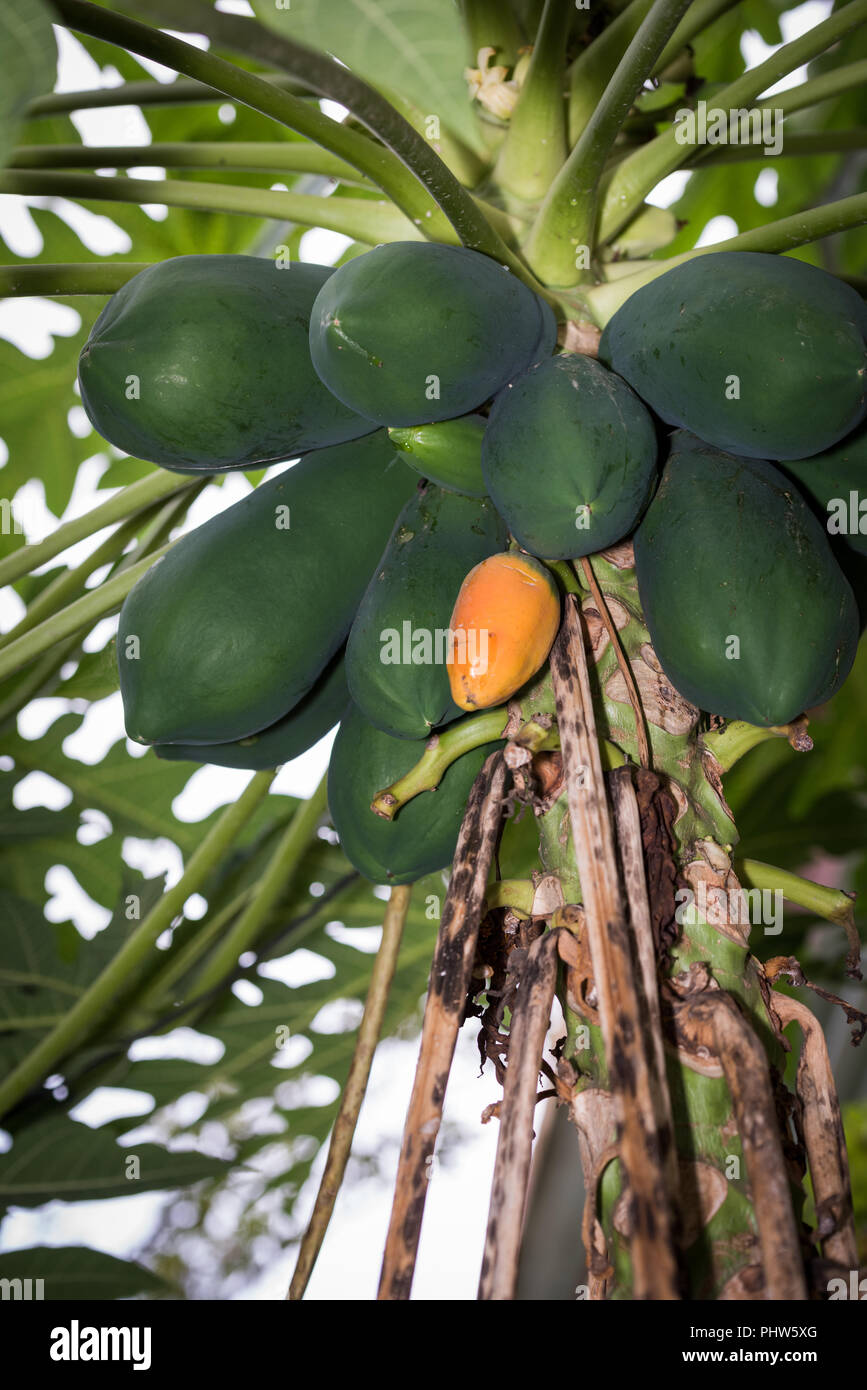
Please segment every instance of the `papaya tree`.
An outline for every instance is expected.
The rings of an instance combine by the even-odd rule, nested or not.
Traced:
[[[819,1300],[856,1297],[867,1206],[864,1094],[838,1044],[864,1036],[856,897],[865,869],[865,547],[860,488],[867,462],[864,93],[867,0],[845,0],[808,25],[781,0],[408,0],[404,7],[315,0],[216,7],[204,0],[26,0],[0,22],[9,85],[0,108],[1,191],[32,228],[27,247],[5,232],[0,292],[74,310],[77,329],[36,362],[5,340],[0,426],[6,446],[0,568],[13,618],[0,641],[3,837],[0,1190],[9,1208],[146,1191],[186,1194],[140,1262],[77,1247],[0,1255],[3,1277],[46,1277],[49,1296],[221,1296],[297,1243],[290,1299],[304,1296],[346,1168],[375,1049],[426,1004],[383,1254],[379,1298],[408,1299],[459,1028],[472,1030],[503,1091],[478,1297],[514,1300],[536,1203],[528,1204],[534,1130],[546,1108],[570,1121],[584,1210],[570,1237],[585,1262],[577,1295],[595,1300]],[[147,1097],[148,1138],[121,1143],[129,1118],[88,1129],[78,1109],[109,1085]],[[247,772],[229,803],[193,825],[174,805],[199,766]],[[237,1230],[203,1282],[180,1251],[228,1193]],[[338,726],[327,767],[310,797],[286,797],[274,778]],[[80,729],[121,692],[126,735],[90,764],[78,755]],[[133,110],[156,177],[141,177],[142,143],[94,141],[86,118],[107,107]],[[140,1046],[184,1025],[219,1041],[217,1060],[151,1055]],[[289,989],[268,967],[303,946],[326,958],[333,974]],[[88,940],[53,898],[58,867],[101,909]],[[56,57],[74,43],[100,75],[88,91],[55,84]],[[16,518],[35,479],[56,522],[36,541]],[[325,1170],[303,1239],[292,1206],[321,1148]],[[136,844],[171,840],[183,868],[150,875]],[[102,463],[93,507],[63,515],[95,452]],[[342,238],[327,265],[312,264],[301,243],[311,228]],[[332,929],[382,928],[374,963]],[[320,1010],[351,999],[353,1027],[317,1033]],[[82,229],[99,216],[114,228],[113,254],[92,250]],[[37,772],[63,796],[28,804],[22,784]],[[318,1075],[338,1083],[331,1101],[315,1104],[301,1082]]]

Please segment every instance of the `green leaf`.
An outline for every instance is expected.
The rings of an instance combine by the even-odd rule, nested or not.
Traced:
[[[113,866],[123,893],[110,925],[86,942],[71,923],[49,924],[35,901],[7,892],[0,894],[0,1056],[4,1070],[17,1066],[74,1003],[119,948],[132,923],[127,921],[122,909],[128,891],[138,893],[143,916],[165,887],[162,875],[147,881],[123,864],[115,846]]]
[[[101,650],[83,654],[74,673],[58,686],[55,694],[62,698],[81,698],[91,701],[103,699],[116,692],[119,686],[116,650],[116,639],[112,638]]]
[[[77,1201],[130,1195],[144,1191],[171,1190],[226,1174],[229,1163],[194,1152],[170,1152],[156,1144],[132,1142],[121,1146],[108,1129],[94,1129],[71,1120],[60,1110],[14,1133],[12,1148],[0,1157],[0,1202],[6,1206],[35,1207],[54,1200]]]
[[[30,100],[52,90],[55,80],[57,56],[50,8],[39,0],[16,0],[0,9],[0,50],[3,54],[3,80],[0,86],[0,166],[5,164],[15,143],[17,128],[22,113]]]
[[[69,338],[55,338],[53,351],[47,359],[35,360],[0,338],[0,432],[7,445],[9,457],[0,471],[0,490],[5,497],[12,499],[20,488],[36,474],[44,484],[47,506],[58,517],[65,510],[72,492],[79,464],[95,452],[92,434],[80,440],[69,431],[67,418],[69,410],[80,403],[74,389],[82,334]],[[87,309],[78,306],[78,312],[87,315]]]
[[[178,1295],[177,1289],[143,1266],[84,1246],[55,1247],[44,1246],[0,1253],[0,1280],[44,1280],[43,1297],[47,1301],[84,1300],[113,1300],[131,1298],[144,1294],[155,1296]]]
[[[291,39],[332,54],[373,85],[391,87],[428,113],[438,115],[441,121],[475,149],[480,150],[479,132],[463,72],[473,58],[455,0],[342,0],[331,0],[327,6],[319,0],[292,0],[291,6],[277,10],[271,0],[253,0],[253,8],[260,21]]]

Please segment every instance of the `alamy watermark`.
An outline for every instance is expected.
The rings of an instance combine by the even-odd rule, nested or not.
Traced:
[[[783,928],[784,896],[780,889],[726,889],[708,885],[701,879],[696,889],[679,889],[676,894],[675,920],[681,925],[693,925],[697,919],[696,914],[706,921],[719,918],[730,924],[743,926],[762,925],[765,935],[779,935]]]
[[[414,628],[411,620],[404,620],[399,628],[386,628],[380,632],[380,662],[385,665],[443,665],[448,664],[469,665],[474,673],[483,674],[488,670],[488,629],[436,629]]]
[[[783,127],[784,111],[780,108],[763,107],[723,109],[709,106],[705,100],[700,100],[695,110],[680,107],[675,114],[675,137],[678,143],[693,145],[714,145],[725,144],[762,146],[765,156],[779,155],[783,147]]]

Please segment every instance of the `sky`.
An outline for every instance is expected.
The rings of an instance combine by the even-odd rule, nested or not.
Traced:
[[[497,1134],[495,1121],[481,1126],[481,1111],[500,1094],[490,1068],[480,1080],[474,1028],[462,1029],[446,1102],[438,1160],[429,1193],[413,1295],[414,1299],[475,1299]],[[386,1039],[377,1052],[353,1151],[384,1156],[379,1176],[353,1164],[307,1294],[313,1300],[366,1300],[375,1296],[402,1126],[418,1050],[418,1039]],[[13,1211],[0,1226],[0,1249],[19,1249],[35,1244],[81,1244],[129,1257],[150,1234],[165,1195],[143,1194],[96,1203],[52,1203],[36,1211]],[[130,249],[128,238],[107,216],[95,215],[63,199],[18,198],[0,195],[0,233],[19,255],[37,255],[41,239],[26,207],[49,205],[70,223],[93,251],[105,257]],[[54,336],[73,335],[81,325],[75,310],[40,299],[0,301],[0,334],[36,359],[50,355]],[[49,513],[38,477],[14,497],[14,513],[30,542],[39,541],[61,522],[83,514],[111,494],[96,489],[109,457],[98,453],[83,465],[67,510],[58,518]],[[252,774],[207,766],[194,772],[173,808],[180,819],[195,822],[236,799]],[[68,869],[57,865],[46,876],[51,921],[72,920],[86,938],[107,925],[109,914],[85,894]],[[66,754],[94,764],[124,734],[121,699],[118,693],[93,704],[80,729],[63,744]],[[140,110],[118,107],[76,113],[72,118],[85,144],[120,143],[146,147],[151,137]],[[100,70],[73,35],[57,28],[59,50],[58,91],[117,85],[119,74]],[[334,734],[280,770],[272,791],[303,798],[312,794],[326,767]],[[171,840],[125,842],[124,858],[148,875],[169,872],[169,885],[181,875],[181,855]],[[221,487],[208,486],[191,506],[183,530],[192,529],[248,493],[251,486],[242,473],[229,474]],[[103,1089],[73,1113],[91,1126],[143,1111],[142,1096]],[[72,797],[67,788],[41,773],[29,773],[14,787],[15,806],[62,808]],[[294,986],[330,972],[327,960],[308,951],[295,951],[269,971]],[[205,1057],[210,1041],[187,1029],[142,1043],[149,1055]],[[237,1297],[278,1300],[284,1296],[296,1255],[291,1251]],[[36,700],[18,717],[21,737],[37,739],[71,704],[63,699]],[[349,240],[314,228],[301,241],[301,259],[322,264],[335,261]],[[812,27],[831,11],[831,0],[810,0],[782,16],[786,42]],[[659,184],[649,200],[662,208],[677,200],[689,175],[676,172]],[[734,235],[739,228],[723,214],[708,222],[697,244],[709,245]],[[13,592],[0,593],[0,631],[7,631],[23,614],[23,605]],[[743,58],[751,68],[774,51],[755,33],[744,35]],[[312,1207],[324,1157],[322,1153],[298,1201],[297,1214],[305,1219]],[[755,195],[765,207],[776,202],[776,173],[767,169],[758,176]],[[101,649],[115,633],[117,617],[100,622],[84,644],[87,651]],[[77,564],[105,537],[104,531],[64,553],[62,560]],[[338,1031],[356,1021],[335,1016],[317,1020],[318,1031]],[[89,427],[79,406],[70,411],[69,428],[84,435]],[[252,15],[246,0],[221,0],[218,9]],[[138,178],[164,178],[164,171],[147,165],[129,171]],[[106,833],[95,812],[79,835]],[[805,80],[803,69],[787,77],[767,94]],[[169,70],[140,59],[158,80],[172,80]],[[0,423],[0,481],[7,456]],[[220,119],[229,124],[235,114],[230,104],[220,108]],[[202,899],[188,903],[189,916],[202,915]],[[146,750],[126,740],[130,757],[145,756]],[[375,951],[379,932],[371,928],[365,945]],[[146,210],[157,220],[168,212],[155,204]],[[322,102],[327,114],[340,116],[336,103]],[[130,1129],[133,1135],[146,1138],[145,1126]],[[203,37],[181,36],[206,48]],[[267,477],[293,465],[280,464]]]

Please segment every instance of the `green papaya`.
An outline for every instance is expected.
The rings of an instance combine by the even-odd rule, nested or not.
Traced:
[[[481,498],[488,494],[481,467],[482,442],[487,423],[486,416],[471,414],[460,418],[413,427],[388,429],[389,437],[405,462],[426,478],[444,488],[470,497]]]
[[[792,476],[802,492],[813,501],[830,537],[837,537],[855,552],[867,557],[867,427],[863,427],[823,454],[786,462],[785,471]]]
[[[357,611],[347,644],[347,678],[351,697],[365,717],[384,732],[406,739],[428,737],[432,728],[459,717],[462,712],[452,699],[446,664],[452,610],[465,577],[476,564],[504,549],[509,534],[489,499],[469,499],[430,484],[405,505]]]
[[[685,427],[711,445],[740,455],[775,460],[791,460],[824,452],[857,426],[867,412],[867,307],[855,290],[820,269],[789,257],[748,252],[717,252],[685,262],[636,291],[614,315],[603,332],[598,354],[668,423]]]
[[[308,693],[282,719],[248,738],[227,743],[202,745],[168,744],[154,746],[155,755],[163,759],[175,761],[189,761],[239,769],[258,770],[275,767],[294,759],[315,745],[337,723],[348,700],[344,656],[342,651],[328,666]]]
[[[853,591],[834,558],[827,535],[800,494],[782,472],[767,461],[724,454],[684,431],[677,431],[658,489],[635,536],[635,560],[639,591],[652,643],[662,668],[680,694],[707,712],[761,726],[780,725],[831,697],[851,669],[860,632]]]
[[[465,753],[448,768],[437,789],[422,793],[404,805],[393,821],[386,821],[369,809],[375,795],[408,772],[423,755],[426,740],[397,739],[373,726],[352,703],[344,713],[333,749],[328,774],[328,802],[332,820],[344,853],[358,871],[375,883],[395,885],[408,883],[451,864],[471,787],[487,756],[500,745],[496,741]]]
[[[510,272],[476,251],[426,242],[398,242],[377,247],[340,267],[318,293],[310,318],[310,348],[313,365],[327,388],[350,408],[385,426],[409,426],[457,417],[474,410],[526,367],[552,353],[556,340],[556,323],[550,307]]]
[[[654,423],[646,407],[627,384],[594,359],[580,354],[564,353],[532,367],[503,390],[495,400],[483,441],[482,468],[487,490],[521,546],[543,559],[577,558],[617,542],[632,531],[648,502],[656,482],[657,437]]]
[[[281,269],[274,260],[240,255],[191,255],[169,259],[139,272],[112,297],[95,323],[78,361],[82,403],[95,430],[118,448],[171,470],[192,473],[256,467],[371,433],[372,425],[329,394],[309,361],[309,318],[316,295],[334,268],[295,262]]]
[[[384,432],[312,453],[184,537],[133,587],[120,612],[117,647],[127,734],[141,743],[212,745],[246,738],[283,718],[309,690],[346,637],[356,609],[400,509],[417,487],[417,476],[397,459]]]

